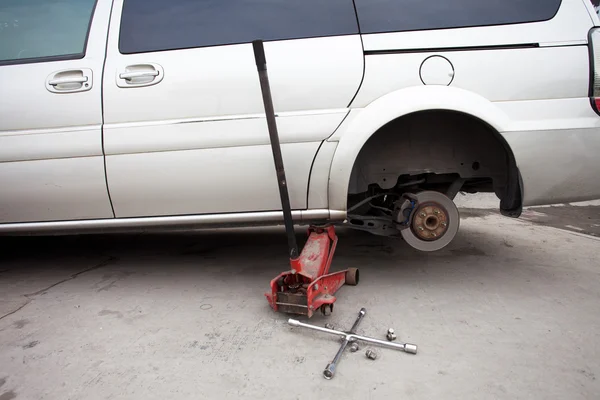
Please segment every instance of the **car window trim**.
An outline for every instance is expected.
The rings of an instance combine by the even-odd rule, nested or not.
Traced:
[[[520,44],[493,45],[473,46],[453,47],[419,48],[395,49],[369,50],[364,50],[364,56],[377,55],[398,54],[421,53],[436,53],[449,52],[472,51],[503,50],[519,49],[556,48],[589,46],[587,43],[571,43],[548,45],[542,45],[539,43],[524,43]]]
[[[27,58],[8,60],[4,60],[0,61],[0,66],[13,65],[27,64],[49,62],[64,61],[81,59],[85,58],[87,51],[87,47],[92,25],[98,2],[98,0],[95,0],[92,9],[88,23],[86,34],[84,42],[83,51],[79,53],[73,53],[64,55],[60,55],[37,57]]]
[[[518,44],[487,45],[477,46],[469,46],[447,47],[416,48],[396,49],[372,50],[365,50],[363,54],[367,55],[397,54],[410,53],[418,53],[441,52],[471,51],[480,50],[504,50],[517,49],[538,48],[540,47],[539,43],[522,43]]]

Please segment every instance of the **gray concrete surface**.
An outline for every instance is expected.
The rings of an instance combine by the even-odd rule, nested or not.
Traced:
[[[520,219],[532,222],[540,225],[549,226],[593,236],[600,237],[600,200],[595,200],[583,202],[551,205],[535,207],[527,207],[523,212]],[[461,215],[466,216],[479,216],[481,217],[494,214],[499,215],[499,201],[494,194],[485,194],[469,195],[459,194],[455,200],[461,209]]]
[[[400,339],[419,344],[418,356],[383,349],[377,361],[366,360],[363,351],[345,354],[333,381],[325,381],[320,374],[339,346],[335,338],[286,325],[287,317],[270,311],[263,296],[270,279],[287,267],[285,238],[280,229],[144,235],[120,235],[44,238],[1,238],[0,271],[0,400],[53,399],[319,399],[600,399],[600,239],[547,226],[537,222],[512,220],[489,212],[479,213],[466,211],[458,238],[445,250],[431,254],[417,253],[398,240],[371,236],[361,232],[342,231],[334,268],[360,267],[362,280],[358,286],[342,288],[332,317],[315,316],[310,322],[321,325],[328,321],[339,327],[349,327],[361,306],[369,311],[358,331],[383,338],[388,327],[394,327]],[[572,226],[600,212],[596,206],[569,218]]]

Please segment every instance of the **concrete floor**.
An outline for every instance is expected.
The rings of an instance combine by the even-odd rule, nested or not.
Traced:
[[[314,316],[310,323],[349,328],[361,306],[368,310],[358,332],[383,338],[388,327],[394,327],[401,340],[419,344],[417,356],[382,349],[376,362],[366,359],[363,352],[344,355],[335,379],[326,382],[320,373],[339,347],[336,338],[286,325],[287,317],[271,312],[263,296],[270,279],[287,267],[285,238],[280,229],[270,229],[179,234],[124,235],[42,238],[2,238],[3,248],[0,257],[0,399],[255,399],[271,397],[279,399],[600,399],[600,240],[594,237],[491,214],[466,213],[458,236],[448,248],[434,254],[417,253],[399,240],[343,230],[333,268],[360,267],[362,280],[358,286],[342,288],[332,317]],[[581,211],[598,217],[600,208]]]

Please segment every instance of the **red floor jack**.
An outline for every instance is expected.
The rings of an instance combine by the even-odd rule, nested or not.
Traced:
[[[359,279],[358,269],[352,268],[332,273],[329,272],[338,240],[333,226],[326,226],[322,227],[310,226],[308,230],[308,239],[300,255],[299,253],[295,235],[290,203],[281,151],[266,64],[263,42],[259,40],[252,43],[259,76],[267,123],[277,176],[289,249],[291,270],[282,273],[270,282],[271,291],[265,294],[273,310],[286,313],[304,315],[311,317],[316,310],[320,310],[325,316],[333,310],[333,305],[336,300],[335,294],[343,284],[356,285]]]

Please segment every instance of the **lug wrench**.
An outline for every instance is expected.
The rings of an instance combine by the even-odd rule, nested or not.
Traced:
[[[314,330],[339,336],[344,339],[344,340],[333,361],[329,364],[327,366],[323,373],[323,374],[326,379],[330,379],[334,376],[337,364],[339,361],[343,352],[349,343],[355,341],[361,341],[397,350],[403,351],[410,354],[417,354],[417,345],[407,343],[395,342],[395,343],[359,335],[355,333],[356,328],[366,313],[366,309],[362,308],[357,319],[349,332],[344,332],[303,323],[294,319],[289,319],[288,324],[292,326],[308,328]]]
[[[347,346],[350,342],[348,335],[346,335],[338,351],[333,360],[328,364],[323,372],[324,379],[332,379],[335,373],[336,368],[337,364],[340,360],[343,353]],[[366,313],[366,308],[361,308],[358,316],[352,327],[348,333],[351,334],[355,334],[358,326],[362,319]]]

